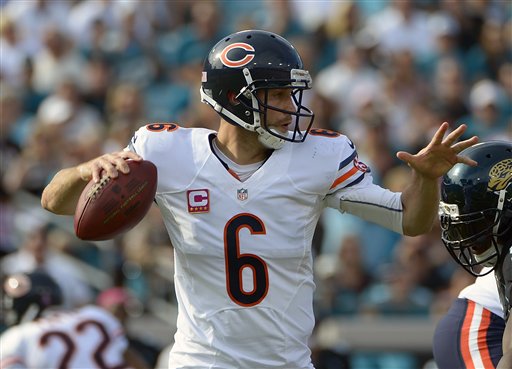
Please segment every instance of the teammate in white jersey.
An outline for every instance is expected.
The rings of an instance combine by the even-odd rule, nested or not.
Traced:
[[[119,321],[111,314],[99,307],[90,305],[74,310],[61,310],[57,307],[62,303],[62,295],[58,286],[47,274],[37,271],[32,273],[11,275],[6,278],[3,291],[3,307],[2,312],[11,323],[15,323],[0,336],[0,368],[5,369],[27,369],[116,368],[129,368],[125,361],[127,341]]]
[[[452,308],[448,315],[452,321],[452,327],[447,329],[446,320],[442,321],[437,329],[435,339],[441,339],[440,343],[434,343],[434,353],[440,369],[464,368],[507,369],[512,368],[512,320],[509,316],[512,312],[512,143],[504,141],[491,141],[475,145],[460,153],[480,163],[475,167],[456,165],[443,177],[441,188],[441,200],[439,210],[443,242],[452,256],[466,271],[478,277],[474,287],[461,291],[461,296],[466,298],[459,308]],[[442,337],[442,330],[453,331],[459,321],[463,321],[460,333]],[[501,304],[501,310],[496,306],[497,295]],[[447,348],[453,348],[452,353],[446,352]]]
[[[478,141],[476,137],[456,143],[466,126],[460,126],[445,137],[449,124],[442,124],[429,145],[415,155],[400,151],[397,156],[412,168],[411,184],[403,193],[394,193],[373,184],[369,168],[359,161],[353,143],[344,135],[326,130],[312,129],[313,113],[302,104],[302,93],[311,87],[311,79],[294,47],[280,36],[266,31],[250,30],[226,36],[212,48],[205,62],[202,78],[201,99],[219,113],[221,119],[218,132],[200,128],[184,128],[172,123],[148,124],[137,131],[126,151],[107,154],[75,167],[61,170],[51,181],[42,195],[42,206],[57,214],[73,214],[79,194],[89,179],[99,180],[103,172],[113,177],[128,171],[126,159],[147,159],[157,164],[159,180],[156,199],[175,251],[175,286],[179,309],[176,335],[169,362],[171,368],[313,368],[308,341],[314,326],[313,303],[312,237],[322,210],[327,206],[351,213],[403,234],[416,235],[429,231],[436,216],[439,193],[437,180],[456,163],[477,164],[457,154]]]

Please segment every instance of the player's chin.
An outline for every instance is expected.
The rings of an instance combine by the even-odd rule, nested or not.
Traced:
[[[290,123],[286,124],[284,124],[269,126],[270,129],[275,131],[278,133],[286,135],[288,133],[290,125]]]

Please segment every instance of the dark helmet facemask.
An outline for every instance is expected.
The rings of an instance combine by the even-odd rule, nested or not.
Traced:
[[[250,70],[246,68],[242,71],[247,82],[247,86],[243,88],[236,97],[253,115],[253,124],[249,125],[244,122],[241,124],[244,128],[258,133],[260,142],[266,146],[273,149],[277,149],[281,148],[285,141],[294,142],[303,142],[313,122],[314,116],[311,110],[302,105],[303,94],[304,90],[311,88],[311,78],[308,71],[295,69],[291,70],[289,79],[275,80],[270,80],[261,79],[253,80]],[[268,94],[271,89],[292,89],[291,96],[295,106],[295,111],[281,109],[268,104]],[[267,116],[268,110],[272,110],[287,114],[291,116],[291,123],[293,129],[286,134],[280,132],[268,125]],[[258,91],[264,91],[264,96],[263,100],[258,97]],[[303,117],[306,121],[304,129],[301,129],[301,120]]]
[[[439,215],[441,230],[441,237],[445,246],[454,259],[470,273],[475,276],[482,276],[491,273],[496,266],[498,257],[501,253],[502,246],[498,244],[497,239],[501,235],[498,231],[500,220],[500,210],[496,209],[490,209],[483,211],[459,215],[457,205],[453,204],[447,204],[441,201],[439,209]],[[481,267],[489,267],[492,268],[481,273]]]
[[[475,276],[482,276],[490,273],[497,267],[499,258],[502,254],[504,247],[498,240],[511,230],[501,226],[503,208],[507,194],[507,188],[499,191],[496,207],[466,214],[459,214],[459,210],[457,204],[448,204],[441,201],[439,208],[439,216],[441,228],[441,237],[445,246],[454,259],[470,273]],[[480,267],[489,267],[490,269],[482,272]]]

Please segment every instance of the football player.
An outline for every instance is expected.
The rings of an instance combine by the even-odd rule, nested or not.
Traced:
[[[440,368],[512,368],[512,325],[510,317],[512,309],[512,146],[511,142],[492,141],[478,144],[460,153],[478,162],[478,166],[473,167],[457,164],[444,176],[441,186],[441,200],[439,210],[443,242],[454,259],[467,271],[480,279],[485,279],[487,275],[494,274],[497,293],[488,293],[490,287],[479,289],[478,295],[470,296],[470,300],[456,302],[459,308],[452,307],[449,315],[457,325],[466,325],[460,328],[460,333],[452,329],[451,335],[440,338],[441,334],[435,336],[444,342],[440,345],[434,344],[434,352]],[[501,313],[490,307],[482,309],[482,306],[492,306],[493,294],[499,294],[502,309]],[[495,345],[502,340],[502,358],[499,348]],[[480,301],[478,305],[473,300]],[[444,328],[447,322],[442,322]],[[438,327],[438,331],[445,330]]]
[[[128,368],[124,358],[127,345],[123,330],[118,320],[104,309],[93,305],[88,305],[76,310],[63,310],[58,308],[62,301],[62,292],[53,279],[44,272],[36,271],[26,274],[15,274],[7,276],[3,285],[2,301],[6,322],[10,327],[0,337],[0,368],[5,369],[18,369],[29,368],[33,369],[64,368]]]
[[[175,252],[175,287],[178,303],[177,330],[169,362],[171,368],[313,368],[308,341],[314,327],[313,300],[314,289],[311,242],[315,228],[324,207],[330,207],[362,217],[399,233],[417,235],[429,231],[436,217],[439,198],[438,179],[457,163],[476,165],[474,161],[459,155],[460,151],[476,143],[477,137],[457,142],[466,129],[463,124],[447,135],[448,123],[442,124],[427,147],[415,155],[401,151],[396,155],[412,168],[411,184],[403,193],[395,193],[373,184],[370,168],[358,160],[357,151],[350,139],[339,133],[321,129],[310,129],[315,115],[303,104],[303,93],[311,88],[312,80],[295,48],[285,39],[274,33],[257,30],[246,30],[226,36],[213,47],[205,61],[202,76],[201,99],[220,115],[219,132],[201,128],[184,128],[175,123],[148,124],[138,130],[125,151],[106,154],[80,165],[59,171],[45,189],[41,199],[43,207],[57,214],[73,214],[79,194],[89,180],[98,181],[103,173],[114,177],[128,171],[127,159],[152,161],[158,168],[158,187],[155,201],[160,208]]]
[[[474,283],[462,289],[447,313],[437,324],[433,339],[433,349],[434,359],[439,369],[476,368],[495,368],[503,355],[502,342],[505,327],[504,312],[500,301],[495,279],[494,271],[477,278]],[[482,271],[486,274],[489,269]]]

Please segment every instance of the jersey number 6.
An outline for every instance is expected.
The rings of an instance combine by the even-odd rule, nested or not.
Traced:
[[[264,299],[268,291],[268,270],[266,262],[255,254],[240,254],[239,233],[242,228],[248,228],[251,234],[266,234],[265,226],[259,218],[252,214],[243,213],[235,216],[228,221],[224,230],[224,245],[227,289],[228,295],[237,304],[246,307],[257,305]],[[253,284],[252,290],[246,291],[243,287],[242,273],[244,268],[252,268]]]

